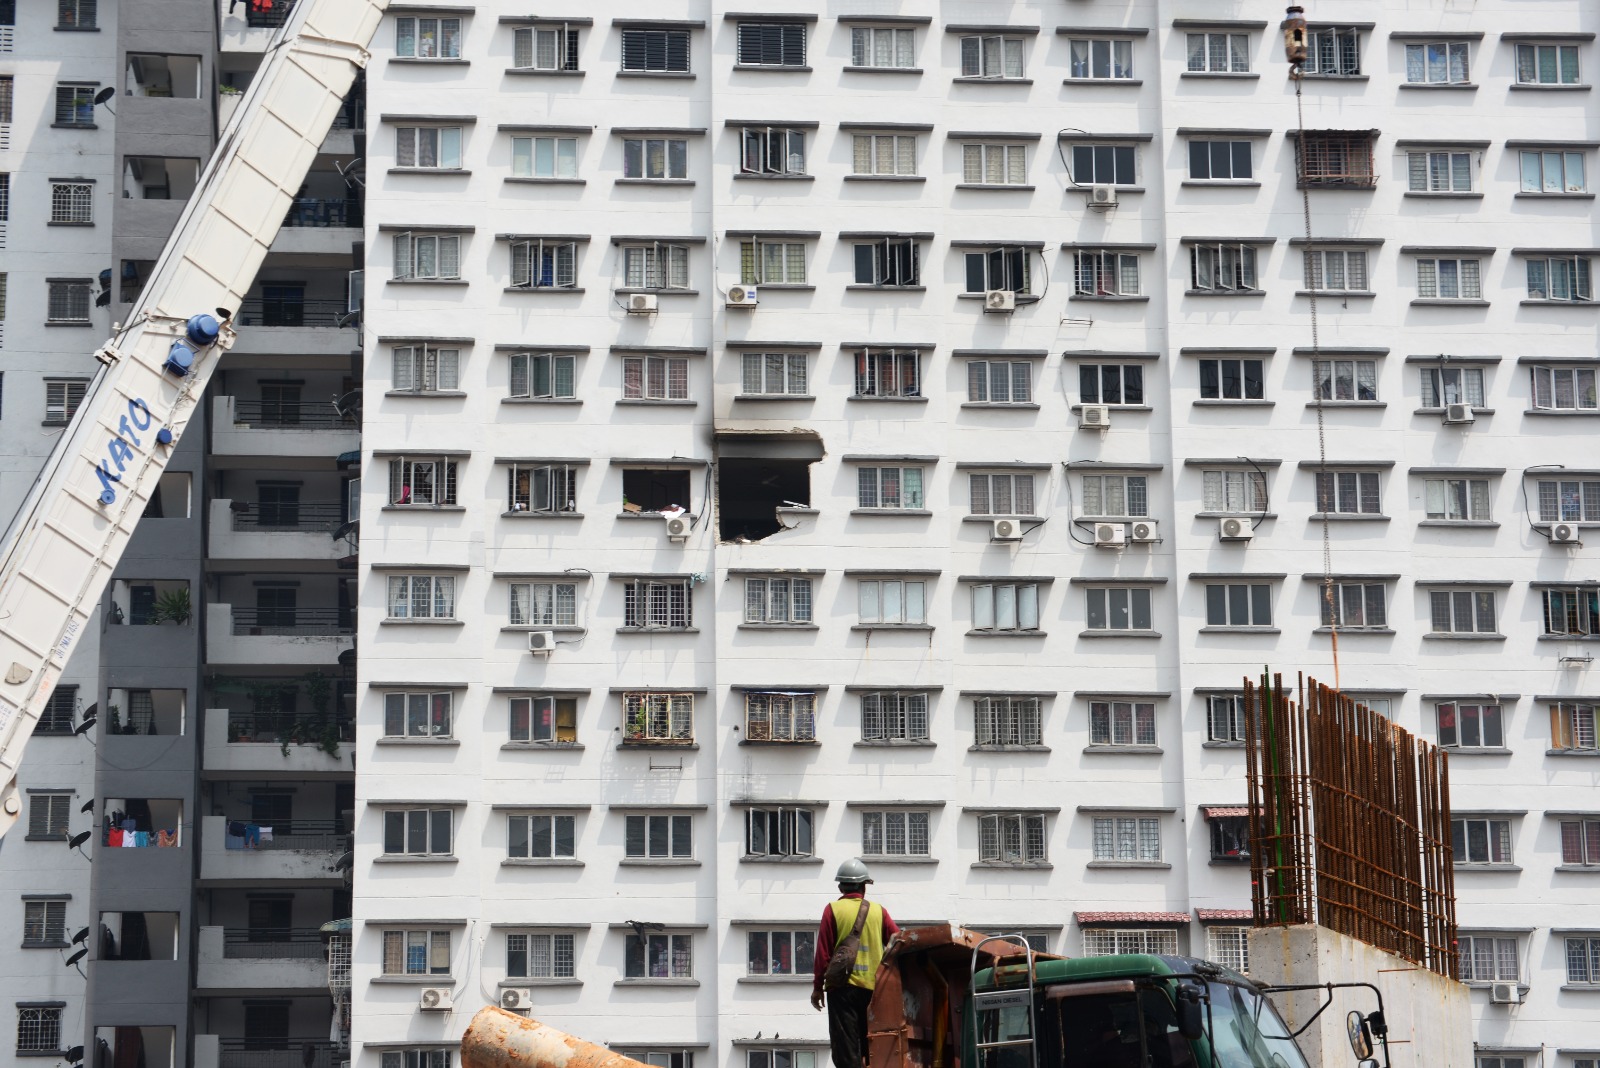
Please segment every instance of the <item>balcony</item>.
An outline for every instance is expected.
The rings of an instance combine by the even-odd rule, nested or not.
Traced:
[[[357,554],[355,535],[334,538],[333,533],[345,525],[342,504],[320,502],[259,504],[215,498],[209,505],[209,555],[213,560],[246,561],[282,560],[294,561],[297,567],[316,561],[335,562]]]
[[[358,423],[340,414],[331,402],[269,403],[217,395],[213,398],[212,425],[214,453],[221,455],[276,457],[322,457],[330,460],[342,453],[360,449],[360,428]]]
[[[295,7],[295,0],[218,0],[221,45],[223,52],[264,52],[270,44],[277,29],[285,23]]]
[[[323,295],[315,298],[273,298],[253,296],[241,301],[234,320],[240,336],[233,351],[248,354],[294,355],[346,355],[359,344],[355,330],[340,328],[349,311],[348,297],[340,295],[348,286],[348,274],[341,271],[337,288],[322,286]],[[342,256],[349,257],[351,243],[359,237],[358,232],[324,230],[325,239],[330,248],[343,241]],[[272,251],[287,251],[275,244]]]
[[[251,1039],[224,1037],[213,1035],[195,1035],[194,1068],[336,1068],[336,1061],[349,1061],[348,1051],[340,1051],[335,1044],[317,1038]]]
[[[232,930],[214,926],[200,927],[198,947],[197,986],[206,991],[263,992],[306,989],[326,990],[328,975],[323,935],[316,929],[277,928],[256,930]]]
[[[336,863],[349,848],[350,837],[333,821],[293,820],[285,826],[289,833],[280,833],[281,827],[274,826],[272,839],[243,848],[248,843],[240,836],[227,835],[229,820],[221,816],[207,816],[202,818],[201,881],[210,885],[269,883],[274,882],[308,886],[344,886],[344,874]]]
[[[353,613],[335,608],[259,608],[212,603],[208,608],[206,629],[208,661],[213,664],[240,664],[298,666],[328,666],[334,664],[340,654],[354,647],[355,618]]]
[[[337,256],[342,264],[348,263],[353,246],[361,240],[362,233],[363,205],[361,200],[329,197],[302,197],[293,201],[279,234],[272,245],[272,252],[276,254]],[[338,314],[342,316],[347,309],[341,305]]]
[[[209,779],[237,777],[259,780],[301,780],[323,776],[347,778],[351,774],[350,747],[354,740],[354,721],[348,717],[241,712],[222,708],[206,709],[202,777]]]

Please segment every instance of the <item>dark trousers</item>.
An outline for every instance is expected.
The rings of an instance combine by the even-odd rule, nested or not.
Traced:
[[[835,1068],[863,1068],[867,1054],[867,1012],[873,991],[852,985],[826,993],[832,1060]]]

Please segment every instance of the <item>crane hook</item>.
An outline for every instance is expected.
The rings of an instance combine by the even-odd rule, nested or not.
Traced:
[[[1287,8],[1286,17],[1281,26],[1283,33],[1286,58],[1290,65],[1290,79],[1302,78],[1304,66],[1308,59],[1307,22],[1304,16],[1304,9],[1297,5],[1292,5]]]

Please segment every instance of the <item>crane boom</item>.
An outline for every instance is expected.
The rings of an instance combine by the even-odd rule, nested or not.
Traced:
[[[0,836],[12,827],[21,813],[16,776],[22,752],[223,352],[235,339],[229,320],[251,285],[360,68],[389,0],[301,0],[266,53],[264,62],[214,152],[126,324],[94,355],[103,364],[0,544],[0,783]]]

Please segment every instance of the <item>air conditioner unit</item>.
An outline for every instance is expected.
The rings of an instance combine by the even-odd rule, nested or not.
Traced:
[[[1094,544],[1098,547],[1121,547],[1125,545],[1127,538],[1127,529],[1125,524],[1117,523],[1097,523],[1095,527]]]
[[[681,543],[687,540],[690,532],[690,520],[685,516],[668,519],[666,523],[666,533],[670,540],[676,543]]]
[[[1496,982],[1491,985],[1490,994],[1490,1001],[1494,1004],[1520,1004],[1522,1000],[1522,993],[1518,984],[1511,982]]]
[[[1015,310],[1016,304],[1016,292],[1008,290],[990,290],[985,292],[985,311],[994,312],[1011,312]]]
[[[1555,523],[1550,530],[1550,539],[1553,543],[1573,545],[1580,543],[1580,535],[1577,526],[1572,523]]]
[[[1219,519],[1219,538],[1226,541],[1247,541],[1253,539],[1253,528],[1250,519],[1234,517]]]
[[[652,314],[658,310],[658,298],[656,294],[650,293],[636,293],[628,295],[626,309],[629,314]]]
[[[753,285],[736,285],[729,288],[726,295],[726,302],[728,307],[755,307],[758,302],[758,288]]]
[[[451,988],[435,987],[426,987],[421,990],[419,996],[419,1008],[426,1011],[453,1011],[453,994]]]
[[[1080,429],[1095,429],[1104,430],[1110,427],[1110,408],[1106,405],[1087,404],[1080,407]]]
[[[1088,203],[1095,206],[1113,207],[1118,203],[1116,186],[1108,184],[1095,184],[1090,187]]]
[[[521,988],[513,987],[502,990],[500,996],[500,1007],[509,1010],[525,1010],[531,1008],[532,1000],[532,988]]]
[[[1159,541],[1158,521],[1153,520],[1140,520],[1129,524],[1129,534],[1131,542],[1140,543],[1151,543]]]
[[[991,540],[996,541],[1016,541],[1021,539],[1022,533],[1020,524],[1017,520],[1009,519],[998,519],[993,521]]]
[[[556,642],[555,631],[530,631],[528,635],[528,649],[532,654],[548,656],[554,649]]]
[[[1469,424],[1474,422],[1475,418],[1471,405],[1464,403],[1450,403],[1445,406],[1444,424]]]

